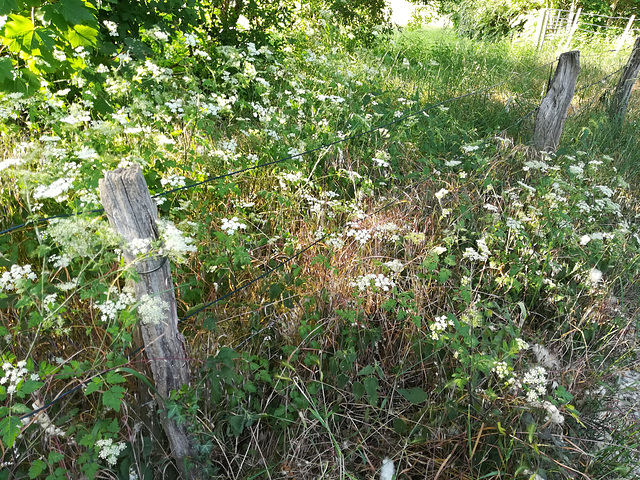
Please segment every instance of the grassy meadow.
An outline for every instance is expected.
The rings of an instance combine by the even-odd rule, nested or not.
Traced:
[[[638,97],[634,93],[624,124],[611,124],[605,113],[606,100],[630,51],[613,54],[606,45],[584,44],[578,88],[557,154],[540,154],[529,148],[535,116],[559,51],[551,44],[538,53],[525,41],[484,42],[461,39],[448,30],[426,29],[380,34],[371,47],[353,47],[348,36],[328,18],[316,23],[300,21],[295,30],[272,38],[270,45],[214,46],[193,35],[168,40],[161,30],[143,32],[155,56],[142,60],[120,53],[115,66],[94,65],[96,81],[77,77],[62,89],[46,83],[32,96],[1,93],[0,230],[29,222],[0,236],[0,466],[0,479],[152,479],[177,477],[166,440],[152,416],[158,405],[140,402],[140,389],[147,381],[144,355],[131,356],[136,319],[150,307],[133,296],[130,284],[136,277],[121,259],[123,245],[99,210],[98,183],[106,171],[140,164],[152,195],[199,182],[200,186],[157,196],[162,244],[140,248],[140,258],[161,251],[169,258],[193,382],[167,399],[168,415],[186,423],[198,446],[197,462],[208,479],[381,479],[411,479],[635,479],[640,471],[637,348],[640,248]],[[80,385],[37,416],[20,417]]]

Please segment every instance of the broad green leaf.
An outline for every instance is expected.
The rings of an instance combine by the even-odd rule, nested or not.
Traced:
[[[40,475],[47,468],[47,464],[43,460],[37,459],[32,462],[32,463],[29,469],[28,474],[30,479],[34,479]]]
[[[0,82],[9,81],[14,81],[13,72],[13,63],[10,57],[4,57],[0,59]]]
[[[12,12],[21,10],[16,0],[0,0],[0,15],[7,15],[11,13]]]
[[[369,402],[372,406],[376,407],[378,402],[378,397],[377,390],[379,385],[377,378],[373,377],[369,377],[364,380],[364,387],[367,393],[368,399],[369,397]]]
[[[76,25],[67,32],[67,38],[74,49],[80,46],[86,47],[91,46],[95,46],[97,41],[98,30],[94,27],[83,25]]]
[[[126,381],[126,379],[121,375],[113,371],[111,371],[107,373],[106,380],[107,383],[112,384],[122,383]]]
[[[358,373],[357,375],[360,376],[369,375],[373,373],[374,372],[374,368],[373,365],[370,365],[363,367]]]
[[[52,451],[50,451],[47,460],[49,464],[53,464],[61,461],[65,458],[63,453]]]
[[[423,390],[419,388],[412,388],[410,389],[398,389],[398,393],[399,393],[407,400],[413,404],[421,403],[427,400],[428,394]]]
[[[120,386],[112,386],[109,390],[105,391],[102,397],[102,402],[105,407],[109,407],[118,412],[120,411],[123,395],[124,397],[125,389]]]
[[[355,400],[358,401],[365,393],[365,389],[364,385],[360,382],[356,381],[357,382],[353,382],[353,392]]]
[[[14,416],[9,416],[1,419],[0,422],[0,436],[2,440],[3,445],[7,448],[11,448],[14,444],[15,440],[21,431],[22,423],[20,417]]]
[[[42,51],[52,51],[55,44],[53,37],[53,32],[48,29],[36,27],[29,18],[18,15],[9,15],[10,20],[5,24],[5,42],[10,50],[14,53],[23,52],[29,55],[41,55]]]
[[[87,396],[99,390],[100,390],[103,385],[103,381],[102,380],[97,378],[93,378],[88,384],[84,390],[84,395]]]
[[[87,24],[96,24],[96,18],[94,13],[88,7],[86,3],[81,0],[60,0],[57,6],[60,13],[70,24],[75,25],[84,23]]]
[[[233,434],[236,436],[240,435],[244,429],[245,425],[245,419],[244,415],[233,415],[229,417],[229,423],[232,429]]]

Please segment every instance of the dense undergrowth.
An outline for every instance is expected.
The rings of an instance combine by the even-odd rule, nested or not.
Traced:
[[[194,382],[166,402],[170,415],[187,423],[199,446],[199,462],[209,478],[373,478],[386,456],[394,462],[396,478],[631,478],[637,474],[636,343],[639,285],[637,100],[634,96],[624,125],[609,125],[602,105],[617,76],[598,82],[626,62],[596,48],[583,52],[583,68],[561,148],[556,155],[537,154],[528,147],[534,110],[542,97],[556,51],[534,52],[524,44],[471,42],[437,30],[409,31],[381,38],[367,50],[343,47],[329,17],[261,45],[209,47],[205,38],[186,37],[167,43],[161,31],[147,31],[143,37],[156,56],[140,61],[122,54],[99,82],[60,88],[45,84],[35,95],[2,94],[2,228],[29,221],[27,227],[0,235],[0,331],[4,377],[0,377],[1,478],[170,478],[176,474],[164,438],[149,413],[160,406],[140,403],[144,358],[129,356],[137,311],[147,307],[127,289],[128,272],[120,259],[120,242],[99,212],[98,183],[105,170],[140,164],[152,194],[288,157],[282,162],[158,197],[162,234],[170,257],[181,318],[245,284],[319,240],[318,244],[253,284],[182,322]],[[85,386],[36,416],[19,418],[86,380]],[[496,84],[493,89],[430,108],[432,104]],[[75,214],[38,223],[42,217]]]

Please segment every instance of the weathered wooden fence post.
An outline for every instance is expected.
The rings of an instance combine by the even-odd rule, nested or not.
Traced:
[[[620,122],[624,118],[633,87],[640,71],[640,37],[638,37],[635,42],[633,50],[625,67],[622,75],[616,87],[609,103],[609,117]]]
[[[536,48],[539,49],[541,48],[544,42],[544,37],[546,33],[547,20],[549,13],[549,9],[544,8],[540,10],[535,37]]]
[[[622,48],[626,42],[628,38],[634,22],[635,20],[635,15],[631,15],[627,24],[621,36],[617,39],[615,51],[614,55],[617,55]]]
[[[136,254],[131,251],[132,242],[141,240],[145,242],[158,240],[157,207],[151,197],[143,175],[139,166],[124,169],[120,168],[106,173],[99,183],[101,200],[111,225],[125,239],[124,256],[127,264],[135,263],[139,278],[135,285],[135,291],[138,304],[139,325],[157,392],[157,400],[160,410],[160,421],[168,438],[173,456],[183,477],[187,479],[196,479],[199,475],[197,466],[187,469],[187,462],[194,462],[195,449],[184,424],[180,425],[168,417],[164,402],[171,392],[190,382],[184,340],[177,327],[178,321],[174,289],[168,259],[155,256],[136,261]]]
[[[533,146],[540,151],[553,151],[557,150],[569,107],[573,97],[580,67],[580,52],[576,51],[566,52],[560,55],[557,68],[549,87],[547,94],[540,104],[536,118],[533,136]]]
[[[569,17],[572,19],[567,21],[571,23],[568,33],[564,46],[565,49],[569,48],[572,39],[579,25],[579,21],[582,10],[581,8],[578,8],[574,15]]]

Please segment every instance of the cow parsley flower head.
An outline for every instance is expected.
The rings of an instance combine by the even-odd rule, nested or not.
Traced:
[[[96,441],[95,445],[100,448],[98,456],[103,459],[112,467],[116,465],[118,457],[122,451],[126,448],[126,444],[122,442],[119,442],[115,444],[113,443],[113,439],[101,439]]]
[[[155,324],[166,323],[168,313],[170,308],[169,304],[160,297],[152,297],[146,294],[142,296],[138,309],[142,324]]]
[[[355,281],[350,282],[350,286],[357,287],[360,292],[364,292],[370,288],[374,287],[386,292],[395,287],[395,283],[389,278],[382,274],[368,274],[363,276],[357,277]]]
[[[185,260],[185,255],[188,253],[197,251],[196,245],[191,244],[194,242],[193,238],[184,235],[182,231],[172,222],[167,220],[159,220],[157,223],[159,228],[160,234],[163,244],[158,253],[161,256],[167,256],[177,262],[181,262]]]
[[[230,219],[223,218],[222,222],[221,229],[230,236],[235,234],[239,230],[243,230],[247,228],[246,224],[240,222],[238,218],[234,216]]]

